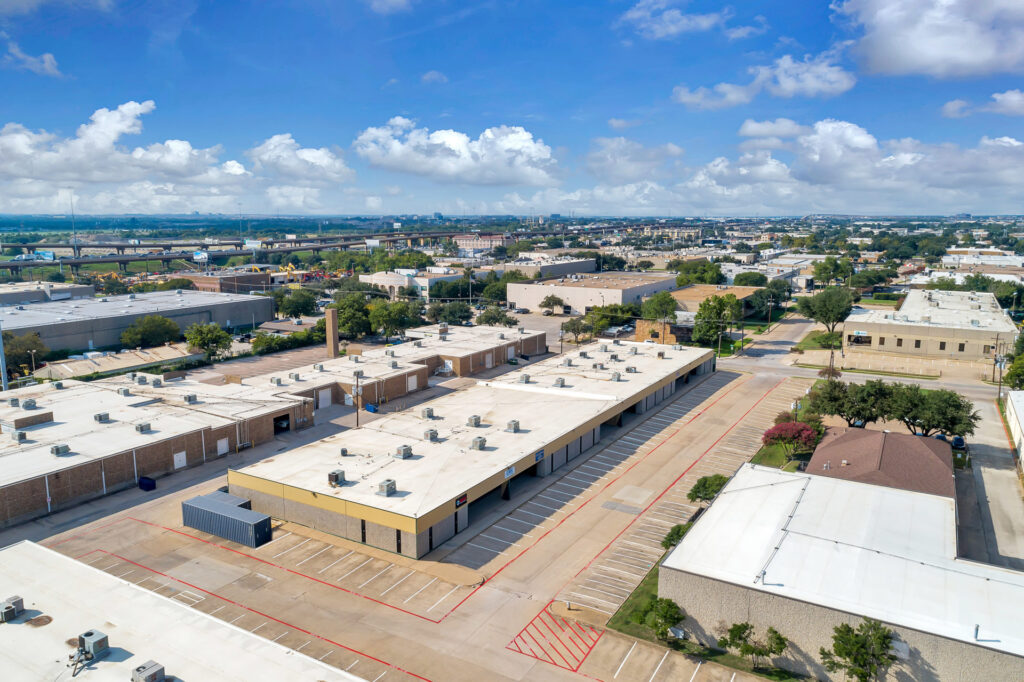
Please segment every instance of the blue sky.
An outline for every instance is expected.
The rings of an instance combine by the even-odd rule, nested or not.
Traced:
[[[1024,213],[1024,5],[1018,0],[850,0],[787,3],[644,0],[541,1],[363,0],[204,2],[197,0],[2,0],[0,18],[0,213],[64,212],[72,193],[82,213],[236,212],[255,213],[571,213],[586,215],[767,215],[821,212],[884,213]]]

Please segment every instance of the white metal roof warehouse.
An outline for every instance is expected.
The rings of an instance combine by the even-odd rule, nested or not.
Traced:
[[[0,677],[7,682],[72,679],[72,670],[67,666],[68,654],[74,650],[66,641],[97,630],[108,638],[109,653],[90,662],[78,678],[98,682],[132,680],[133,671],[151,661],[163,666],[169,679],[234,681],[265,680],[328,680],[342,682],[361,682],[360,678],[211,616],[170,597],[160,595],[34,543],[25,541],[0,550],[0,601],[16,594],[23,599],[24,611],[11,622],[0,625]],[[166,576],[167,589],[185,586]],[[116,560],[106,556],[106,564]]]
[[[949,651],[952,639],[973,645],[961,660],[980,648],[1024,656],[1024,573],[957,557],[955,500],[945,497],[746,464],[742,467],[663,564],[659,594],[677,599],[688,615],[686,623],[700,623],[702,618],[728,619],[735,590],[722,583],[848,614],[868,617],[908,629],[900,635],[924,651],[928,645],[905,633],[910,630],[940,637]],[[809,608],[807,615],[795,616],[796,605],[784,606],[780,600],[761,600],[748,595],[734,600],[754,618],[763,617],[795,641],[822,635],[813,624],[822,614]],[[772,614],[757,613],[756,605],[770,603]],[[816,654],[818,647],[811,644],[801,647]],[[691,582],[688,575],[712,580]],[[929,662],[938,670],[943,664],[935,659]],[[787,616],[794,619],[787,631]]]

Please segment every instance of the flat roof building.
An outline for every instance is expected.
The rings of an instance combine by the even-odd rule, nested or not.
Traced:
[[[21,597],[25,610],[9,622],[0,625],[0,668],[4,682],[33,682],[72,678],[67,656],[76,650],[78,636],[95,631],[107,637],[108,652],[79,669],[81,678],[97,682],[124,682],[134,679],[133,672],[151,662],[163,667],[168,679],[248,682],[252,680],[319,680],[343,682],[360,682],[364,680],[184,604],[187,596],[195,593],[171,577],[153,573],[171,591],[182,595],[182,601],[162,595],[31,542],[25,541],[0,549],[0,595]]]
[[[270,271],[249,272],[232,270],[196,273],[188,273],[176,274],[175,276],[192,281],[196,290],[219,293],[248,294],[252,292],[267,292],[272,288]]]
[[[540,303],[550,294],[562,299],[568,309],[575,313],[583,313],[593,307],[615,304],[638,303],[658,292],[676,289],[676,276],[661,273],[621,272],[608,272],[573,275],[534,282],[512,282],[507,285],[507,297],[510,304],[532,310],[539,310]]]
[[[744,316],[750,312],[750,307],[746,301],[762,287],[723,285],[693,284],[671,292],[681,310],[695,313],[699,310],[700,304],[711,297],[733,295],[743,303]]]
[[[469,525],[474,502],[497,489],[507,500],[518,476],[545,476],[600,441],[603,425],[619,421],[624,412],[642,413],[687,384],[691,376],[714,370],[712,351],[693,348],[669,348],[627,342],[596,345],[541,362],[384,417],[358,429],[347,431],[227,474],[230,493],[252,500],[253,510],[414,558],[423,556]]]
[[[71,356],[67,360],[50,362],[33,373],[36,378],[57,380],[68,379],[90,375],[103,375],[142,369],[164,365],[203,359],[205,354],[191,349],[184,343],[176,343],[144,349],[127,349],[117,352],[94,351],[80,356]]]
[[[153,292],[55,302],[36,303],[0,308],[0,327],[17,335],[37,332],[44,344],[52,350],[69,349],[73,350],[121,347],[120,334],[136,320],[149,315],[160,315],[172,320],[183,330],[193,323],[213,323],[226,328],[256,325],[273,318],[273,301],[270,297],[202,292],[191,290]]]
[[[991,293],[927,290],[911,290],[898,311],[855,309],[843,324],[843,346],[846,351],[869,352],[974,361],[991,361],[995,355],[1012,348],[1019,330]]]
[[[440,282],[457,281],[463,278],[464,274],[462,270],[440,267],[432,267],[425,270],[403,269],[392,271],[384,271],[358,275],[360,282],[381,287],[393,298],[397,296],[400,289],[408,287],[414,287],[420,296],[426,300],[430,301],[430,287]]]
[[[74,299],[91,298],[94,294],[94,289],[92,285],[35,281],[26,281],[24,282],[9,282],[0,284],[0,306],[23,304]]]
[[[700,643],[713,646],[720,633],[734,623],[749,622],[761,633],[771,625],[790,640],[789,652],[772,663],[817,679],[836,679],[820,664],[819,649],[831,649],[833,629],[844,622],[856,626],[862,617],[880,620],[895,632],[896,664],[886,679],[999,680],[1024,679],[1024,632],[1019,625],[1024,604],[1024,573],[956,557],[956,504],[953,498],[744,464],[660,567],[658,596],[675,600],[686,612],[686,620],[679,626]]]
[[[597,268],[595,259],[589,258],[577,258],[567,257],[563,258],[525,253],[512,261],[479,267],[478,271],[484,273],[493,271],[500,276],[506,272],[517,271],[528,278],[550,277],[571,274],[594,272]]]

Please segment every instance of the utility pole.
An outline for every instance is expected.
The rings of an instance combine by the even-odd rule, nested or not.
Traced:
[[[356,424],[356,428],[359,428],[359,414],[361,398],[361,388],[359,383],[360,377],[358,375],[354,378],[356,379],[355,388],[355,408]]]
[[[2,382],[2,391],[8,391],[8,379],[4,345],[2,337],[2,330],[0,330],[0,382]]]
[[[768,299],[768,325],[765,331],[766,334],[771,331],[772,317],[773,297],[770,295]]]

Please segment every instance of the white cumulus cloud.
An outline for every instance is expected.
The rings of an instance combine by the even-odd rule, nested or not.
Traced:
[[[9,39],[6,33],[0,31],[0,39],[7,39],[7,52],[0,60],[0,64],[7,68],[30,71],[35,74],[54,77],[63,77],[56,59],[52,53],[44,53],[38,56],[33,56],[24,52],[17,43]]]
[[[626,12],[618,20],[619,25],[629,25],[644,38],[655,40],[673,38],[685,33],[704,32],[725,24],[733,15],[729,9],[703,14],[685,13],[672,5],[676,4],[668,0],[641,0]]]
[[[1013,89],[1000,93],[993,93],[991,96],[992,102],[984,108],[990,112],[1014,116],[1024,116],[1024,93],[1019,89]]]
[[[944,117],[951,118],[961,118],[970,114],[970,105],[968,101],[961,99],[956,99],[946,102],[941,108],[941,112]]]
[[[622,137],[598,138],[593,141],[592,148],[586,158],[586,165],[589,172],[600,180],[612,184],[623,184],[646,179],[652,179],[664,173],[666,162],[683,154],[683,149],[671,143],[655,147],[647,147],[635,141]]]
[[[774,137],[783,138],[794,137],[808,131],[807,127],[803,126],[788,118],[778,118],[774,120],[756,121],[752,119],[746,119],[741,126],[738,135],[745,137]]]
[[[431,70],[424,73],[421,77],[421,82],[427,84],[441,84],[449,82],[447,76],[442,72],[435,70]]]
[[[344,182],[353,179],[355,175],[354,171],[346,166],[340,154],[325,147],[317,148],[302,148],[292,135],[287,133],[274,135],[247,152],[255,170],[273,174],[290,179],[300,179],[317,182]]]
[[[555,183],[556,162],[549,147],[520,126],[500,126],[487,128],[475,140],[464,133],[449,129],[433,130],[417,126],[412,120],[397,115],[384,126],[367,128],[360,133],[353,144],[355,152],[376,167],[423,176],[440,181],[482,185],[508,184],[513,185],[550,185]]]
[[[976,76],[1024,70],[1024,4],[1019,0],[839,0],[832,5],[837,13],[862,31],[856,50],[871,71],[889,74],[922,74],[938,77]]]

